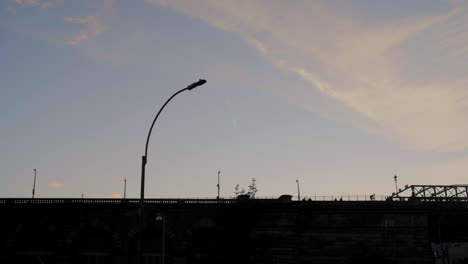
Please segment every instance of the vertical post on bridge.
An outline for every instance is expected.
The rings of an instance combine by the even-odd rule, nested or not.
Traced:
[[[298,199],[299,202],[301,200],[300,195],[300,191],[299,182],[298,178],[296,181],[297,185]]]
[[[124,180],[124,191],[123,198],[126,199],[126,177]]]
[[[217,191],[217,200],[219,200],[220,196],[220,171],[218,171],[218,176],[217,189],[218,193]]]
[[[32,192],[32,197],[34,200],[35,196],[35,192],[36,178],[36,170],[34,167],[34,180]]]

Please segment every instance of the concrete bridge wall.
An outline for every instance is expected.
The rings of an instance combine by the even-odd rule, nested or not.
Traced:
[[[434,263],[431,242],[468,241],[468,203],[420,203],[373,201],[363,202],[321,202],[266,200],[147,200],[145,204],[142,245],[146,263],[161,263],[163,222],[156,220],[157,216],[164,217],[165,263],[367,263]],[[138,200],[102,199],[0,199],[1,222],[0,263],[110,263],[135,263],[138,228]]]

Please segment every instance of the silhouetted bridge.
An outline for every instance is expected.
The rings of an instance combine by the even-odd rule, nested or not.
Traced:
[[[161,263],[163,234],[165,263],[365,263],[434,263],[434,248],[444,249],[455,242],[468,242],[468,203],[463,201],[424,201],[420,200],[376,201],[294,201],[287,197],[278,199],[146,199],[142,234],[144,263]],[[136,252],[136,240],[138,232],[139,199],[92,199],[88,198],[40,199],[0,198],[1,226],[0,263],[134,263]]]

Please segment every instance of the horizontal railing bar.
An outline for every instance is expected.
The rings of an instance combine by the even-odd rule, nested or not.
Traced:
[[[141,201],[137,199],[105,198],[23,198],[0,198],[0,204],[137,204]],[[390,200],[394,202],[415,200],[420,201],[468,201],[468,197],[394,197],[390,197],[382,195],[377,195],[371,200],[370,196],[358,195],[342,195],[336,196],[332,195],[328,196],[324,195],[319,195],[315,196],[307,196],[301,197],[301,202],[316,201],[338,201],[353,202],[388,201]],[[195,198],[189,198],[185,199],[181,198],[173,199],[145,199],[144,204],[231,204],[246,201],[242,199],[230,198],[211,199],[205,198],[201,199]],[[247,200],[262,203],[272,203],[288,201],[283,199],[273,198],[269,199],[263,198],[252,198]],[[300,202],[295,199],[290,202]]]

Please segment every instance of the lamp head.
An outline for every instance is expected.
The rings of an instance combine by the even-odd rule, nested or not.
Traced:
[[[202,79],[199,79],[199,81],[193,83],[186,87],[187,90],[191,90],[206,83],[206,80]]]

